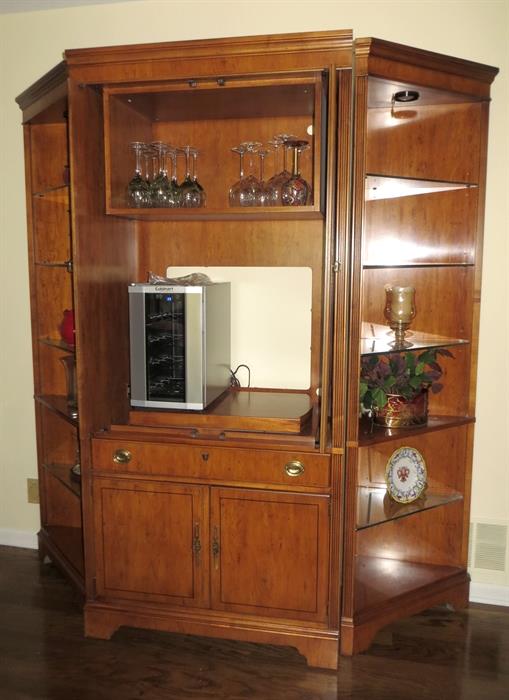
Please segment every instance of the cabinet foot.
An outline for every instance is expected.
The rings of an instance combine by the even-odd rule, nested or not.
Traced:
[[[84,630],[85,636],[94,638],[107,640],[110,639],[119,627],[118,621],[110,618],[102,612],[98,614],[85,608],[84,615]]]
[[[338,663],[339,645],[337,639],[301,638],[294,646],[298,649],[299,653],[306,658],[308,666],[312,667],[335,670],[338,670]]]

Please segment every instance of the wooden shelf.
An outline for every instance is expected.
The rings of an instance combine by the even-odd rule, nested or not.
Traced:
[[[130,411],[130,425],[160,427],[176,427],[205,428],[225,430],[254,431],[277,433],[300,434],[309,422],[312,412],[311,398],[308,393],[242,389],[229,391],[204,411],[183,411],[169,410],[165,411],[138,409]]]
[[[187,221],[212,220],[238,221],[267,220],[323,220],[324,215],[313,206],[290,206],[288,207],[254,207],[219,209],[207,208],[170,208],[166,209],[148,208],[144,209],[112,207],[107,210],[106,214],[138,220]]]
[[[354,604],[354,617],[361,618],[377,612],[383,613],[384,604],[390,601],[392,606],[400,599],[417,594],[422,590],[427,589],[459,574],[463,574],[464,570],[459,567],[425,564],[378,557],[357,557],[355,564],[356,586]]]
[[[397,440],[435,431],[468,424],[476,422],[474,417],[458,416],[429,416],[427,424],[422,426],[405,428],[386,428],[375,425],[368,419],[361,419],[359,426],[359,447],[368,447],[379,443]]]
[[[462,499],[462,495],[458,492],[442,493],[427,493],[416,501],[408,504],[397,503],[390,497],[385,488],[358,486],[357,491],[357,530],[368,528],[393,520],[409,516],[413,514],[448,504]]]
[[[72,465],[70,464],[60,464],[53,463],[44,465],[46,470],[75,495],[79,498],[81,497],[81,483],[71,479],[70,472]]]
[[[74,426],[78,426],[78,421],[77,416],[73,416],[71,410],[68,405],[66,397],[57,395],[41,395],[34,398],[70,423]]]

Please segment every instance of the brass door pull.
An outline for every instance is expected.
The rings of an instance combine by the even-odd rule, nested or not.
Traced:
[[[302,475],[304,473],[305,469],[304,465],[299,461],[296,460],[288,462],[285,466],[285,471],[288,476],[295,477]]]
[[[118,464],[126,464],[131,461],[132,455],[130,451],[125,449],[116,449],[113,456],[113,461]]]

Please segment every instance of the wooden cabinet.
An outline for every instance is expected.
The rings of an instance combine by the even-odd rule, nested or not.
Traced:
[[[243,489],[220,488],[178,483],[103,477],[96,479],[94,487],[97,572],[96,586],[98,599],[132,599],[142,602],[156,602],[169,606],[184,606],[282,618],[324,621],[326,616],[328,544],[328,497]],[[291,590],[286,584],[291,579]]]
[[[208,495],[204,487],[176,484],[102,478],[95,481],[94,486],[97,575],[97,593],[99,597],[125,598],[188,606],[206,606],[208,601],[207,573],[208,569],[207,555],[202,553],[202,543],[207,541],[208,525],[206,519]]]
[[[213,488],[211,494],[212,582],[211,592],[213,609],[246,614],[305,620],[325,621],[327,616],[329,524],[328,497],[304,494],[280,493],[242,489]]]
[[[20,96],[27,136],[27,177],[39,456],[43,494],[41,546],[86,588],[85,627],[89,636],[108,637],[122,625],[296,646],[311,664],[336,669],[339,655],[362,651],[383,624],[438,603],[467,604],[466,550],[474,411],[481,248],[489,89],[497,69],[373,39],[353,39],[349,30],[66,51],[64,65]],[[248,285],[247,298],[232,286],[232,346],[253,376],[202,412],[147,410],[130,407],[128,284],[146,281],[148,272],[164,277],[168,270],[203,270]],[[445,359],[442,391],[430,397],[428,424],[405,430],[377,428],[358,414],[361,359],[395,353],[384,315],[386,283],[416,288],[417,310],[406,351],[412,356],[429,347],[448,348],[455,357]],[[239,142],[267,142],[282,132],[309,142],[299,164],[312,193],[302,206],[230,206],[229,189],[239,177]],[[198,176],[207,193],[202,207],[128,207],[127,187],[134,170],[131,142],[178,145],[177,180],[184,176],[183,146],[198,148]],[[424,497],[400,505],[386,495],[385,468],[394,450],[405,445],[419,451],[427,461],[428,487]],[[78,419],[68,409],[61,355],[77,358]],[[75,307],[76,351],[62,344],[57,330],[64,308]],[[82,491],[66,478],[79,444]],[[278,168],[272,153],[264,161],[266,177]],[[271,325],[260,311],[264,304],[279,314]],[[139,173],[152,178],[149,154]],[[70,186],[63,180],[70,152]],[[275,339],[280,325],[288,330],[283,341]],[[284,297],[291,276],[294,294]]]

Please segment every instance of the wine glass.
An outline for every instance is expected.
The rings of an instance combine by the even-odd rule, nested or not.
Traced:
[[[287,167],[287,150],[285,143],[290,140],[296,140],[297,136],[283,133],[275,136],[268,144],[274,148],[275,156],[275,174],[267,181],[267,187],[269,194],[268,203],[272,206],[280,206],[282,203],[281,193],[282,185],[292,176]],[[280,165],[280,155],[281,150],[283,153],[283,169],[279,171]]]
[[[197,171],[197,159],[199,152],[197,149],[193,149],[191,154],[193,159],[193,182],[196,189],[200,194],[201,199],[199,206],[205,206],[206,200],[206,192],[201,184],[198,180]]]
[[[127,188],[127,194],[128,206],[132,208],[138,208],[149,207],[151,202],[150,193],[150,187],[142,175],[141,160],[144,148],[146,147],[146,143],[136,141],[130,143],[130,149],[135,153],[135,171],[133,176],[129,182]]]
[[[292,150],[292,176],[282,185],[281,192],[281,201],[284,206],[301,206],[306,205],[311,191],[309,183],[300,175],[299,156],[302,151],[308,148],[309,144],[307,141],[295,139],[289,139],[284,142],[285,149]]]
[[[178,183],[177,174],[177,153],[178,149],[175,147],[171,147],[168,152],[172,166],[172,172],[168,187],[168,192],[169,206],[174,208],[181,206],[181,198],[182,194],[181,189]]]
[[[241,206],[241,202],[242,182],[244,178],[244,160],[245,148],[243,145],[239,145],[232,148],[232,152],[239,154],[239,179],[230,187],[229,194],[229,202],[230,206]]]
[[[158,173],[151,183],[150,188],[152,206],[158,208],[164,208],[172,206],[172,201],[170,193],[170,184],[168,177],[166,162],[166,157],[171,148],[164,142],[158,141],[151,144],[158,158]]]
[[[270,197],[271,191],[268,187],[265,181],[265,177],[264,173],[265,169],[265,158],[270,151],[268,148],[261,148],[257,151],[259,158],[259,165],[260,171],[259,180],[260,188],[258,196],[258,204],[261,206],[266,206],[270,204]]]
[[[179,152],[184,154],[186,159],[186,175],[180,186],[181,206],[187,208],[194,208],[201,207],[203,203],[202,200],[203,189],[191,175],[191,162],[190,160],[196,150],[188,145],[180,149]]]
[[[248,174],[243,177],[240,182],[239,201],[240,206],[252,207],[253,206],[261,206],[263,198],[263,189],[261,181],[254,173],[254,156],[262,146],[261,142],[253,141],[248,141],[241,144],[244,149],[244,153],[248,155]]]

